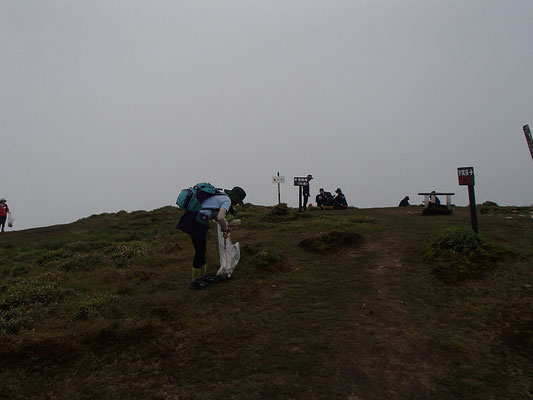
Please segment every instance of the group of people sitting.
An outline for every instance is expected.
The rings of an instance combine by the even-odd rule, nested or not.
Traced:
[[[323,188],[319,188],[319,193],[315,199],[317,205],[321,210],[328,209],[343,210],[348,207],[347,201],[345,196],[340,188],[337,188],[335,191],[336,195],[334,196],[329,192],[325,191]]]

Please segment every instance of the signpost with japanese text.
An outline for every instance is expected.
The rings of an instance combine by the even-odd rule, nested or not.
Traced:
[[[475,186],[474,179],[474,174],[473,167],[462,167],[458,168],[458,173],[459,185]]]
[[[278,171],[277,176],[272,176],[272,181],[275,185],[277,182],[278,192],[278,204],[280,204],[281,203],[280,198],[280,185],[281,183],[285,183],[285,178],[284,176],[280,176]]]
[[[459,185],[464,185],[468,186],[469,202],[471,217],[471,221],[474,232],[478,233],[478,225],[476,204],[475,197],[474,187],[475,183],[474,172],[474,167],[457,167],[458,175]]]
[[[309,177],[294,177],[294,186],[298,186],[299,188],[299,211],[303,211],[302,200],[302,187],[308,185],[309,181]]]

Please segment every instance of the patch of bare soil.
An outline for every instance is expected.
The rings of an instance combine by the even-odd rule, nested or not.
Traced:
[[[379,255],[373,263],[368,265],[368,272],[372,280],[372,284],[376,291],[376,295],[367,299],[355,317],[372,334],[373,340],[372,354],[353,361],[360,375],[379,377],[385,381],[390,398],[401,397],[408,393],[418,393],[420,398],[429,398],[434,392],[434,385],[443,367],[449,362],[431,338],[413,329],[409,322],[409,306],[406,299],[400,298],[392,289],[396,274],[403,268],[402,257],[405,247],[401,240],[392,239],[382,242],[365,243],[364,249]],[[352,394],[353,398],[364,399],[364,393],[358,393],[356,382]]]
[[[298,245],[307,250],[319,253],[324,253],[338,251],[347,247],[358,247],[362,245],[364,241],[364,237],[357,233],[349,232],[331,231],[331,232],[318,236],[302,240]]]
[[[33,370],[41,370],[71,363],[76,361],[88,350],[97,355],[111,354],[133,348],[141,343],[151,341],[155,336],[155,329],[149,325],[147,326],[134,327],[118,331],[107,329],[101,329],[96,332],[88,332],[82,336],[48,337],[25,340],[19,343],[12,342],[0,349],[0,366],[6,367],[16,364],[24,365]]]

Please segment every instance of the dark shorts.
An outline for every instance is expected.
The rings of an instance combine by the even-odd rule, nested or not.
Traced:
[[[177,228],[190,235],[194,239],[201,239],[205,240],[207,235],[208,226],[208,220],[206,220],[206,223],[198,222],[198,213],[186,212],[181,218],[177,225]]]

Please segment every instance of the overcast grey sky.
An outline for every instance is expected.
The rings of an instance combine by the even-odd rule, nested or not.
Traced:
[[[322,186],[331,191],[340,185],[350,204],[360,207],[396,206],[406,194],[418,205],[421,191],[455,191],[454,203],[467,205],[467,188],[458,186],[457,166],[475,167],[477,202],[489,200],[505,205],[533,205],[533,164],[521,126],[533,122],[533,0],[329,0],[207,1],[189,0],[0,0],[0,127],[1,131],[0,196],[7,198],[19,229],[70,222],[95,213],[152,209],[175,203],[178,190],[204,180],[221,187],[242,186],[248,192],[247,202],[266,205],[277,203],[277,190],[271,179],[278,171],[287,178],[282,187],[282,201],[297,206],[297,191],[291,177],[313,174],[312,195]]]

